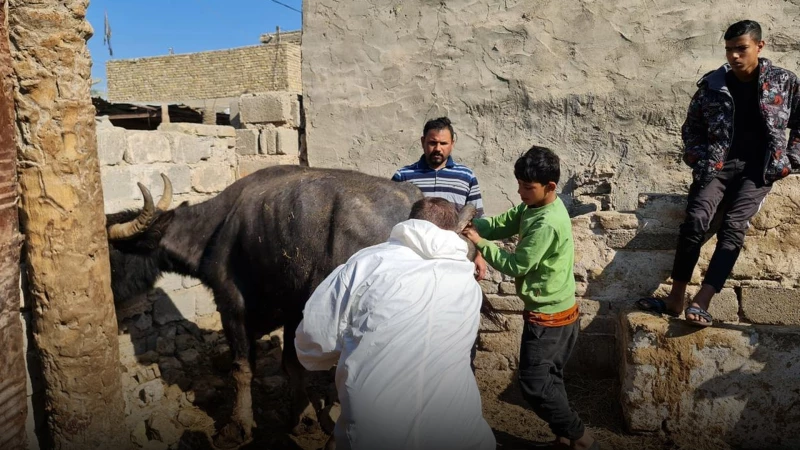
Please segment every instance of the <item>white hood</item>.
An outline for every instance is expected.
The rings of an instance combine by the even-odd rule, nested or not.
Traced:
[[[427,221],[414,219],[409,219],[394,226],[388,242],[405,246],[413,250],[424,259],[449,259],[462,261],[467,260],[468,247],[466,242],[459,237],[455,232],[444,230]]]

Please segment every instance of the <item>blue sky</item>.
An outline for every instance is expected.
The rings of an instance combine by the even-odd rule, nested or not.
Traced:
[[[103,79],[93,88],[104,91],[106,87],[105,62],[112,58],[103,43],[104,16],[107,11],[111,29],[111,45],[115,59],[168,55],[170,46],[176,54],[231,48],[258,44],[261,34],[275,31],[276,25],[286,31],[300,29],[302,20],[301,14],[270,0],[90,0],[87,18],[94,29],[94,35],[88,43],[93,62],[92,79]],[[301,0],[278,0],[283,3],[298,10],[301,10]]]

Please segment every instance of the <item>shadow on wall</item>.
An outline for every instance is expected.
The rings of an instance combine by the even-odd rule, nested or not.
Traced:
[[[216,312],[209,317],[187,320],[166,291],[157,288],[148,294],[117,306],[120,331],[120,354],[125,371],[123,379],[126,401],[128,428],[132,430],[131,439],[137,445],[145,447],[155,444],[177,445],[182,449],[211,449],[210,438],[231,420],[235,385],[231,372],[232,358]],[[306,436],[292,436],[288,430],[290,400],[286,377],[281,368],[282,331],[279,330],[257,341],[252,395],[255,422],[254,441],[244,448],[278,448],[299,449],[302,442],[308,441],[324,443],[327,437],[316,424],[309,428]],[[309,373],[309,387],[311,394],[324,398],[332,380],[330,373]]]
[[[717,408],[717,414],[723,415],[732,414],[734,425],[716,436],[718,440],[730,444],[738,443],[746,448],[755,444],[760,448],[783,449],[795,449],[800,448],[800,386],[798,370],[787,371],[791,365],[783,358],[776,357],[775,352],[788,354],[795,353],[800,343],[800,332],[789,336],[785,333],[771,333],[763,328],[755,337],[759,342],[754,349],[736,369],[713,378],[699,385],[693,394],[695,402],[718,404],[734,403],[742,408]],[[769,388],[783,385],[785,390],[781,393]],[[731,324],[722,324],[721,327],[734,329],[741,328]],[[776,419],[766,424],[763,417],[771,417]],[[782,381],[777,375],[785,377]],[[794,372],[787,377],[787,372]]]

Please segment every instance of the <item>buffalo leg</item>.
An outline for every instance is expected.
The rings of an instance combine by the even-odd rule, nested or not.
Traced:
[[[306,425],[313,424],[316,420],[315,408],[312,405],[306,389],[306,370],[299,362],[294,344],[296,329],[299,324],[299,320],[287,320],[284,330],[284,344],[282,354],[282,366],[289,379],[292,406],[291,415],[292,424],[290,424],[295,434],[301,433]]]
[[[253,417],[251,386],[253,375],[253,368],[250,363],[252,344],[250,337],[246,330],[246,323],[243,300],[237,295],[239,301],[217,302],[228,306],[220,309],[223,328],[230,347],[233,359],[232,373],[236,386],[236,391],[232,417],[232,422],[224,427],[215,441],[215,445],[219,448],[226,448],[237,447],[252,440],[252,429],[256,426]],[[217,300],[219,294],[215,293]]]

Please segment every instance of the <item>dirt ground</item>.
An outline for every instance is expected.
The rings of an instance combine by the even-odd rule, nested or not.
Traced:
[[[297,435],[290,433],[286,421],[289,416],[289,397],[286,380],[280,368],[280,334],[259,340],[258,362],[253,389],[255,418],[257,423],[253,442],[242,448],[251,450],[260,449],[275,449],[314,450],[323,448],[328,436],[314,423]],[[605,450],[641,449],[646,450],[694,450],[694,445],[682,446],[659,434],[643,435],[632,435],[625,432],[619,404],[617,400],[618,388],[616,380],[609,379],[599,380],[573,376],[567,379],[568,394],[575,408]],[[553,439],[546,425],[526,405],[514,383],[508,384],[502,376],[483,376],[479,373],[478,378],[483,400],[484,415],[494,430],[499,450],[529,449]],[[233,392],[232,380],[217,367],[213,371],[228,382],[202,407],[215,419],[219,428],[230,419]],[[184,434],[179,447],[183,450],[212,448],[202,433]],[[320,395],[330,388],[332,373],[312,373],[309,378],[310,389]]]

